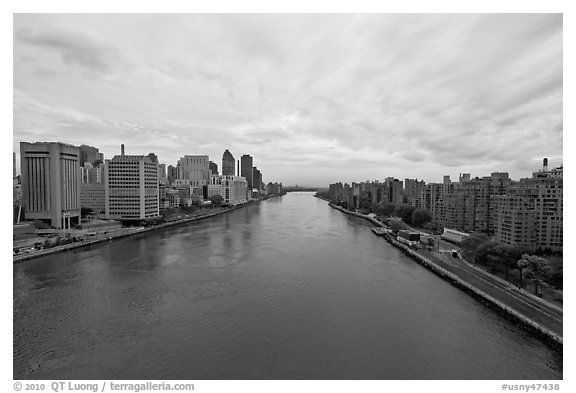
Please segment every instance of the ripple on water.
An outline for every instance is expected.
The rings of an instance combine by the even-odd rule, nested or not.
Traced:
[[[68,254],[55,255],[14,265],[13,285],[14,307],[14,379],[214,379],[274,378],[293,379],[414,379],[562,379],[562,356],[466,294],[448,284],[373,235],[369,224],[336,211],[307,194],[290,194],[273,203],[261,203],[191,225],[180,226]]]

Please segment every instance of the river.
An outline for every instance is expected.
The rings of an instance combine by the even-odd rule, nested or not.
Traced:
[[[562,357],[533,336],[408,258],[371,232],[369,222],[345,215],[308,193],[290,193],[213,218],[14,264],[13,284],[14,352],[14,379],[372,379],[562,379]]]

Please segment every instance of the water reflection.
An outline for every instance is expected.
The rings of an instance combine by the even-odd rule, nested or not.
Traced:
[[[94,247],[33,260],[14,266],[14,379],[43,379],[218,379],[294,379],[553,379],[562,377],[562,357],[467,295],[432,274],[372,234],[368,223],[339,213],[307,193],[294,193],[203,221],[128,238]]]

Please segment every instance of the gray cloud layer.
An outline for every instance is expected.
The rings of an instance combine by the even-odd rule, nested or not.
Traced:
[[[96,42],[81,34],[55,30],[40,32],[24,28],[16,31],[15,36],[16,43],[26,44],[35,47],[39,50],[45,49],[49,51],[51,50],[59,54],[63,62],[69,65],[78,66],[100,73],[110,73],[120,61],[121,57],[116,49],[110,46]]]
[[[495,170],[510,171],[513,176],[527,176],[544,155],[557,165],[562,161],[562,15],[536,15],[373,15],[16,15],[14,21],[14,141],[57,139],[72,143],[88,143],[101,147],[109,157],[124,142],[134,154],[155,151],[161,159],[171,164],[184,154],[206,153],[217,162],[227,147],[236,155],[251,153],[269,180],[315,184],[397,176],[438,181],[442,175],[466,172],[481,176]]]

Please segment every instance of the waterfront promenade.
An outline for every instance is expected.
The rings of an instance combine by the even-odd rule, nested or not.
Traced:
[[[212,217],[232,211],[252,203],[257,200],[251,200],[245,203],[226,208],[221,208],[214,212],[209,212],[191,217],[187,217],[169,221],[165,223],[145,227],[129,228],[124,228],[79,241],[46,249],[36,250],[18,254],[13,256],[13,263],[23,262],[27,260],[52,254],[67,251],[74,249],[88,246],[103,242],[111,241],[115,239],[131,236],[172,226],[184,224]]]
[[[489,305],[539,334],[556,345],[563,345],[563,310],[529,293],[474,266],[459,258],[455,258],[448,254],[425,250],[414,250],[401,243],[397,242],[392,236],[385,236],[388,242],[394,246],[403,250],[420,264]],[[372,217],[358,213],[349,211],[341,207],[329,203],[330,206],[347,214],[365,219],[377,226],[384,226],[381,222]]]

